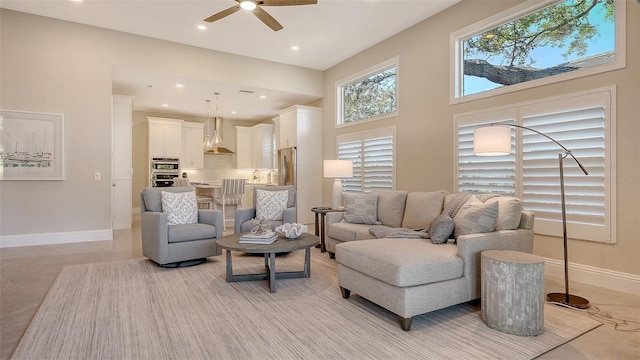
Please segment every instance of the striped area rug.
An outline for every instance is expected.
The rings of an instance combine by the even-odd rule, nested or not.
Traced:
[[[476,305],[464,304],[416,317],[410,332],[402,331],[395,315],[354,294],[348,299],[342,299],[337,285],[335,261],[313,249],[311,278],[278,280],[276,293],[269,293],[266,281],[226,283],[224,256],[212,257],[204,264],[188,268],[168,269],[160,268],[143,259],[70,266],[63,269],[31,323],[14,354],[13,359],[399,359],[531,359],[597,327],[599,323],[573,311],[545,304],[545,333],[535,337],[522,337],[501,333],[485,326]],[[260,272],[264,264],[261,257],[239,255],[234,257],[235,273]],[[303,251],[276,258],[277,271],[295,271],[302,269]]]

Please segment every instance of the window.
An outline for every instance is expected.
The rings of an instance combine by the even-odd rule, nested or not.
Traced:
[[[490,111],[456,116],[457,132],[457,191],[484,192],[512,194],[523,199],[525,209],[532,211],[536,214],[535,229],[537,233],[556,236],[562,236],[558,154],[563,153],[563,149],[545,137],[528,130],[512,128],[512,154],[498,157],[473,156],[473,129],[491,123],[510,123],[529,127],[548,135],[572,151],[589,173],[586,177],[571,157],[564,158],[565,194],[569,238],[615,243],[615,183],[611,181],[615,176],[615,152],[611,152],[614,143],[615,125],[610,104],[615,102],[615,89],[609,88],[563,97],[543,100]]]
[[[398,109],[397,98],[397,90],[398,56],[384,62],[342,81],[337,84],[337,124],[338,126],[366,120],[377,120],[393,116],[397,116]]]
[[[352,160],[354,165],[354,174],[353,178],[347,179],[342,179],[344,191],[363,192],[367,192],[376,189],[386,189],[391,190],[395,188],[394,177],[394,148],[395,128],[385,128],[383,129],[337,136],[338,155],[338,159],[343,160]]]
[[[625,1],[593,0],[546,0],[542,1],[530,1],[452,34],[452,103],[490,96],[625,67]]]

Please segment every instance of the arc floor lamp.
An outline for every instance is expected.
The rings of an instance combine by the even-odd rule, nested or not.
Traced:
[[[531,131],[547,138],[562,148],[564,151],[558,154],[559,165],[561,200],[561,216],[563,233],[564,261],[565,293],[551,293],[547,294],[547,301],[551,302],[560,303],[575,308],[584,309],[589,307],[589,300],[569,293],[568,270],[567,226],[566,221],[565,194],[563,160],[569,156],[573,158],[585,175],[589,175],[587,171],[570,150],[554,139],[547,135],[541,132],[531,128],[514,124],[492,124],[489,126],[474,129],[474,154],[481,156],[494,156],[507,155],[511,153],[511,131],[510,127],[520,128]]]

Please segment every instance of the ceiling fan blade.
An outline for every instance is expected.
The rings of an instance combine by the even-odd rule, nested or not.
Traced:
[[[310,5],[317,4],[317,0],[264,0],[260,3],[265,6],[283,6],[304,5]]]
[[[264,23],[268,26],[274,31],[278,31],[282,29],[283,27],[279,22],[264,10],[260,7],[259,6],[253,10],[253,13]]]
[[[213,22],[221,19],[236,12],[240,10],[240,6],[239,4],[234,6],[217,13],[205,19],[204,20],[204,21],[209,22]]]

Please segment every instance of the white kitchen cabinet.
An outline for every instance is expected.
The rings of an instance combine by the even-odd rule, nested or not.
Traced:
[[[180,158],[182,151],[182,126],[183,120],[163,118],[147,117],[149,124],[149,157],[173,157]]]
[[[236,168],[241,169],[248,169],[253,168],[252,163],[253,148],[252,141],[252,131],[251,127],[235,126],[236,132]]]
[[[258,169],[270,169],[274,168],[274,151],[273,124],[258,124],[250,128],[252,131],[252,160],[253,168]]]
[[[323,178],[322,169],[322,109],[314,107],[295,105],[279,112],[276,120],[276,126],[279,130],[278,149],[296,147],[296,165],[297,169],[296,173],[297,221],[306,224],[314,223],[314,215],[309,209],[318,206],[322,206],[322,182]]]
[[[274,149],[273,124],[258,124],[251,127],[246,127],[236,126],[236,168],[243,169],[269,169],[274,168]]]
[[[182,154],[180,161],[181,168],[186,169],[202,169],[204,166],[204,144],[203,146],[204,127],[204,123],[188,122],[182,122]]]

